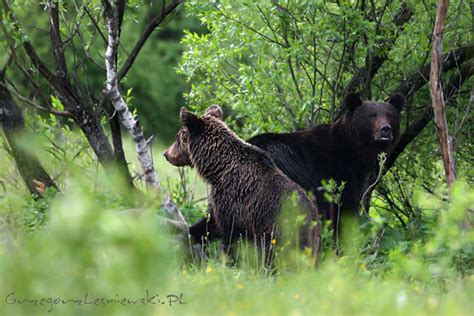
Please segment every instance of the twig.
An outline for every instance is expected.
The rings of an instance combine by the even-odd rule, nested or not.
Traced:
[[[49,0],[48,6],[50,13],[50,35],[53,48],[54,56],[56,67],[56,77],[60,80],[66,81],[67,77],[67,66],[65,57],[64,52],[64,47],[61,38],[59,22],[59,6],[58,1],[53,1]]]
[[[98,32],[100,36],[107,45],[107,40],[105,36],[102,32],[95,19],[89,11],[86,5],[85,5],[83,6],[84,10],[89,17],[90,19],[94,25],[94,26]]]
[[[66,117],[73,117],[73,116],[70,112],[66,111],[62,111],[53,109],[49,109],[39,105],[24,97],[12,89],[9,89],[8,86],[1,82],[0,81],[0,85],[4,86],[7,90],[21,100],[27,103],[37,109],[45,112],[59,116]]]
[[[140,51],[149,37],[156,28],[161,24],[165,17],[172,13],[182,2],[182,0],[174,0],[163,10],[162,10],[161,14],[157,16],[148,24],[138,40],[135,45],[123,66],[120,70],[118,74],[118,81],[120,82],[127,73],[133,64]]]
[[[365,209],[364,204],[363,204],[368,193],[372,191],[383,175],[384,166],[387,159],[387,155],[383,152],[384,153],[379,154],[378,159],[379,157],[379,169],[377,177],[374,181],[365,191],[362,196],[361,201],[361,206],[364,210],[366,216],[369,217],[368,210]]]

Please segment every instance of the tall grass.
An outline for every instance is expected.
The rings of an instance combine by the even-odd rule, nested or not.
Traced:
[[[153,196],[144,197],[132,203],[121,196],[116,179],[85,159],[69,165],[67,173],[59,178],[62,190],[60,194],[47,194],[43,200],[35,201],[25,193],[20,184],[4,177],[17,177],[9,159],[2,155],[1,176],[6,185],[6,195],[0,198],[0,228],[2,236],[0,250],[0,315],[153,315],[457,315],[471,315],[474,308],[474,296],[472,211],[474,207],[474,190],[461,182],[456,185],[449,200],[435,199],[420,193],[415,204],[424,210],[427,220],[426,233],[422,239],[410,240],[388,233],[389,228],[377,222],[366,224],[348,223],[341,239],[343,252],[337,256],[326,246],[320,267],[314,268],[305,263],[306,254],[293,249],[291,255],[284,251],[279,252],[275,269],[270,273],[263,272],[261,263],[242,255],[240,263],[233,264],[211,244],[206,262],[193,263],[187,255],[187,249],[160,220],[160,199]],[[165,185],[170,188],[191,217],[205,210],[205,201],[195,202],[206,196],[206,187],[201,183],[194,185],[195,176],[191,173],[186,176],[188,186],[184,190],[177,171],[161,159],[162,148],[155,150],[155,163]],[[123,213],[138,206],[142,211]],[[190,191],[195,192],[194,197],[186,196]],[[58,162],[54,171],[63,168]]]

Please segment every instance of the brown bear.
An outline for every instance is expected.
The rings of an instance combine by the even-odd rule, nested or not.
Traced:
[[[277,222],[282,210],[282,205],[286,197],[296,192],[299,206],[306,216],[306,221],[301,233],[301,245],[311,247],[315,256],[321,247],[318,210],[301,187],[287,177],[274,164],[264,151],[242,140],[229,129],[222,121],[222,110],[217,106],[211,106],[201,118],[182,108],[180,114],[180,118],[183,126],[179,132],[176,141],[164,154],[168,161],[175,165],[193,165],[199,174],[211,187],[209,199],[209,206],[212,211],[211,234],[214,229],[223,242],[224,246],[229,246],[232,242],[242,238],[250,239],[256,244],[264,246],[264,250],[272,248],[271,241],[279,235]],[[199,239],[203,234],[194,233],[191,226],[190,235]],[[271,258],[271,251],[267,254]]]
[[[303,188],[314,193],[320,210],[326,218],[330,218],[334,224],[338,222],[339,212],[354,214],[358,212],[363,195],[375,180],[379,170],[378,155],[382,152],[390,153],[398,138],[400,121],[399,114],[405,102],[405,98],[400,94],[394,94],[388,102],[364,101],[356,94],[352,93],[345,98],[346,112],[332,124],[319,125],[307,130],[281,134],[271,133],[258,135],[252,138],[248,142],[266,151],[278,167],[291,179],[297,183]],[[324,189],[321,182],[332,178],[339,184],[346,183],[341,198],[341,209],[328,203],[324,197]],[[334,214],[328,214],[333,208]]]

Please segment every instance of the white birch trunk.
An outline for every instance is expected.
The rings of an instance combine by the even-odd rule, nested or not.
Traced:
[[[147,185],[159,190],[161,189],[158,178],[154,169],[152,158],[147,148],[147,144],[141,127],[137,119],[131,113],[121,95],[119,90],[117,76],[117,69],[115,61],[115,56],[119,42],[118,33],[118,20],[115,8],[111,6],[106,13],[106,25],[108,32],[108,44],[105,56],[107,74],[106,91],[120,119],[122,124],[129,132],[133,138],[135,145],[139,161],[144,173],[144,177]]]
[[[105,58],[107,75],[106,92],[112,103],[117,115],[119,115],[122,125],[126,128],[132,137],[136,148],[138,159],[142,168],[144,176],[147,186],[151,187],[157,191],[161,191],[160,183],[154,168],[151,154],[147,147],[147,142],[144,136],[142,127],[139,124],[138,120],[132,115],[120,93],[117,76],[117,67],[115,58],[117,54],[117,50],[119,43],[119,22],[117,9],[114,4],[103,0],[105,13],[105,22],[108,33],[108,43]],[[170,217],[176,220],[183,222],[187,225],[186,220],[178,208],[171,200],[169,196],[165,194],[164,203],[164,207]]]

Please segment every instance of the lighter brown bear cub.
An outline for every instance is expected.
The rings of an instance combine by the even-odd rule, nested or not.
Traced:
[[[177,166],[190,165],[194,166],[199,174],[211,187],[209,203],[213,219],[219,235],[225,246],[241,238],[249,239],[258,245],[264,245],[266,249],[272,249],[271,240],[279,234],[277,222],[285,198],[293,192],[297,194],[299,207],[306,216],[306,221],[301,233],[301,246],[310,246],[315,256],[320,248],[320,236],[319,213],[303,189],[281,172],[261,149],[247,143],[234,134],[222,121],[222,111],[220,107],[215,105],[208,108],[204,116],[198,117],[185,109],[181,109],[180,118],[183,125],[177,136],[176,142],[165,152],[165,156],[170,163]],[[272,256],[271,252],[267,252],[268,257]]]

